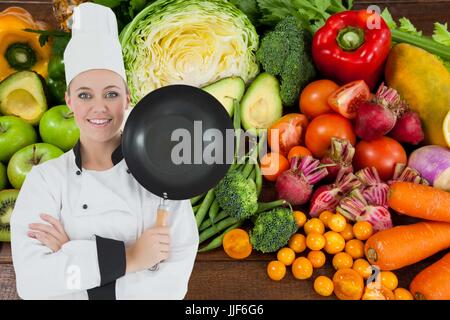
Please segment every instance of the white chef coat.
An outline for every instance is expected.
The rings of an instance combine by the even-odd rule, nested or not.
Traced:
[[[25,299],[183,299],[186,293],[190,275],[192,271],[199,242],[198,233],[192,208],[189,200],[176,201],[168,200],[170,214],[168,224],[170,228],[171,246],[170,255],[168,259],[160,263],[157,271],[146,270],[125,275],[125,248],[135,242],[145,229],[155,225],[157,209],[161,198],[144,189],[129,172],[119,146],[112,154],[114,166],[108,170],[98,171],[82,168],[79,141],[75,147],[57,158],[32,167],[25,180],[15,204],[11,219],[11,235],[12,255],[16,278],[18,296]],[[61,221],[70,241],[64,244],[59,251],[53,253],[49,248],[27,235],[30,223],[43,222],[39,215],[46,212]]]

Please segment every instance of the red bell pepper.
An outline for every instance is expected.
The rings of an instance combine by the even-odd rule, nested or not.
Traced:
[[[389,28],[383,19],[376,13],[365,10],[358,11],[346,11],[332,15],[326,22],[315,34],[313,38],[312,53],[315,64],[324,77],[337,81],[344,84],[357,80],[364,80],[371,89],[375,88],[383,72],[384,64],[389,52],[391,44],[391,33]]]

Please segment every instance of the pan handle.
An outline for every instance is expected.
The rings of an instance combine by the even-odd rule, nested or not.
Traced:
[[[169,212],[167,206],[163,205],[160,205],[158,208],[157,212],[156,225],[158,227],[163,227],[167,226],[167,221],[169,214]]]
[[[167,226],[169,213],[168,208],[168,207],[165,203],[166,199],[164,199],[160,205],[158,207],[157,212],[157,216],[155,225],[158,227],[163,227]],[[151,271],[158,271],[159,269],[159,263],[158,263],[148,269]]]

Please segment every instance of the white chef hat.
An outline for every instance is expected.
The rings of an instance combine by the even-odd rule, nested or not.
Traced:
[[[122,48],[118,38],[118,32],[116,16],[112,10],[105,6],[89,2],[85,2],[74,8],[72,17],[71,38],[64,52],[64,58],[66,82],[69,85],[72,79],[82,72],[92,69],[105,69],[113,71],[120,75],[126,83],[126,74],[123,61]]]

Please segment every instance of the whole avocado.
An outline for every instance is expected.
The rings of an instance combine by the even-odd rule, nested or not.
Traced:
[[[440,145],[446,147],[447,145],[444,138],[442,126],[445,117],[450,108],[450,74],[443,64],[438,58],[424,50],[408,44],[401,43],[394,46],[391,50],[385,68],[385,78],[388,86],[397,90],[403,99],[405,99],[411,109],[419,114],[424,131],[426,144]]]

